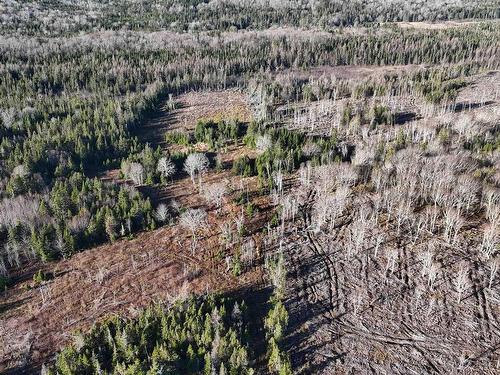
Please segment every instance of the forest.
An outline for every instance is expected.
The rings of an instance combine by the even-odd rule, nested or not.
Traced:
[[[377,373],[406,374],[498,373],[500,364],[500,2],[496,0],[354,0],[191,0],[21,1],[0,1],[0,372],[58,374],[294,374]]]

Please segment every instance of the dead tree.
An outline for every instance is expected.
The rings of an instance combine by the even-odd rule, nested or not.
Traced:
[[[253,265],[255,258],[255,241],[251,238],[245,242],[241,245],[241,260],[246,267],[250,267]]]
[[[217,212],[219,212],[221,208],[224,196],[227,191],[226,185],[223,183],[216,183],[204,187],[203,192],[203,196],[208,204],[213,204],[217,208]]]
[[[157,207],[155,212],[155,216],[157,220],[163,223],[167,222],[169,220],[170,216],[169,210],[167,205],[163,203],[160,203]]]
[[[219,227],[221,232],[220,236],[223,243],[225,244],[226,248],[228,248],[233,242],[233,231],[230,223],[226,222],[223,222]]]
[[[14,124],[16,119],[17,113],[17,111],[13,108],[9,108],[0,112],[3,126],[8,129],[10,129]]]
[[[450,244],[455,243],[460,230],[464,223],[463,219],[461,218],[460,211],[452,208],[448,208],[444,214],[444,224],[445,226],[443,235],[446,241]]]
[[[201,153],[194,153],[187,156],[184,165],[184,170],[189,174],[194,186],[195,182],[195,177],[198,176],[200,188],[201,188],[202,179],[202,175],[208,170],[209,165],[209,161],[205,154]]]
[[[426,251],[420,255],[420,259],[422,263],[422,268],[421,275],[423,276],[427,275],[430,271],[431,267],[433,263],[433,252],[429,246]]]
[[[129,163],[128,170],[128,174],[125,175],[132,180],[136,185],[142,185],[144,182],[144,169],[142,165],[140,163],[132,162],[133,163]]]
[[[463,293],[468,289],[469,285],[468,277],[469,271],[465,265],[461,265],[459,269],[454,278],[453,282],[455,289],[457,293],[458,302],[460,304]]]
[[[170,159],[166,157],[163,157],[159,159],[157,166],[157,171],[160,173],[167,179],[174,175],[176,171],[176,168],[174,164]]]
[[[439,268],[437,264],[438,263],[432,262],[427,272],[428,280],[428,286],[432,289],[436,280]]]
[[[488,265],[489,267],[489,281],[488,285],[489,289],[491,289],[493,282],[500,267],[500,262],[497,257],[496,259],[492,259],[490,260]]]
[[[271,148],[272,146],[272,141],[269,135],[265,134],[265,135],[258,136],[256,140],[256,147],[260,152],[264,152]]]
[[[265,266],[268,272],[268,276],[274,288],[274,292],[277,297],[280,298],[282,297],[285,290],[286,272],[284,258],[282,251],[277,256],[272,259],[266,258],[266,262]]]
[[[193,256],[196,249],[197,242],[197,238],[196,233],[199,228],[203,226],[206,222],[206,216],[207,216],[205,211],[201,209],[189,209],[181,214],[180,221],[181,226],[187,229],[191,232],[191,239],[192,237],[191,245],[191,249]]]
[[[498,242],[499,234],[499,228],[493,225],[489,225],[483,232],[483,237],[480,249],[481,249],[481,252],[486,259],[489,259],[493,255],[496,250],[498,246],[499,240]]]
[[[386,274],[389,270],[391,274],[394,272],[397,259],[398,255],[398,250],[392,248],[387,250],[387,257]]]

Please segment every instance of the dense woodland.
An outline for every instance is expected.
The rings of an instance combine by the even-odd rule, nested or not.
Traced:
[[[493,19],[500,16],[498,0],[432,0],[406,1],[402,0],[382,1],[355,0],[351,1],[337,0],[205,0],[164,0],[114,1],[116,0],[78,2],[73,0],[69,1],[48,0],[41,2],[31,2],[11,1],[3,3],[4,11],[0,20],[2,33],[19,32],[32,35],[43,34],[77,33],[82,30],[109,29],[169,30],[179,32],[219,31],[254,29],[263,29],[275,26],[307,27],[312,26],[327,30],[341,26],[369,25],[388,22],[436,20],[475,19]]]
[[[319,373],[323,371],[380,371],[402,373],[405,363],[418,373],[439,373],[447,362],[453,370],[494,371],[493,361],[499,361],[497,317],[500,222],[500,124],[498,71],[500,64],[499,0],[344,1],[147,0],[86,2],[49,0],[38,2],[5,1],[0,3],[0,286],[3,293],[15,289],[23,269],[40,269],[32,279],[46,301],[45,288],[51,282],[41,269],[102,244],[130,240],[142,232],[179,225],[190,237],[188,256],[203,254],[202,230],[213,207],[216,220],[224,220],[223,208],[232,193],[240,214],[234,223],[221,223],[217,260],[223,259],[234,278],[257,269],[273,291],[257,315],[248,316],[245,303],[208,294],[173,303],[159,302],[133,318],[113,317],[78,335],[76,341],[47,362],[42,371],[52,374],[179,374]],[[144,124],[162,112],[165,117],[183,108],[176,98],[188,92],[232,89],[246,95],[253,120],[200,118],[191,130],[166,131],[159,141],[146,141]],[[386,312],[401,308],[391,291],[400,290],[404,306],[398,313],[411,337],[425,337],[418,355],[440,352],[433,360],[392,352],[395,364],[374,344],[356,344],[341,337],[353,334],[373,338],[370,328],[399,338],[402,328],[396,324],[384,327]],[[182,206],[176,201],[159,202],[156,192],[187,179],[206,205]],[[287,336],[293,329],[306,330],[313,326],[318,329],[308,337],[329,350],[325,368],[306,368],[317,361],[318,347],[304,354],[298,334]],[[255,197],[266,198],[265,221],[248,233],[243,222],[256,217]],[[466,20],[460,27],[401,27],[398,22]],[[450,340],[438,348],[424,346],[447,326]],[[478,327],[482,333],[463,340],[463,327]],[[208,173],[224,174],[224,182],[204,183]],[[350,352],[369,350],[372,361],[348,356]],[[240,179],[242,188],[226,183],[228,176]],[[246,180],[256,184],[252,195],[243,187]],[[331,334],[326,344],[314,334]],[[235,158],[223,163],[224,157],[236,149]],[[421,264],[416,272],[407,260]],[[442,320],[429,322],[438,311]],[[365,321],[363,311],[373,310]],[[481,348],[483,356],[470,348]]]
[[[206,300],[190,300],[181,302],[167,310],[159,305],[150,308],[133,321],[114,319],[97,326],[88,334],[79,336],[76,343],[59,354],[54,369],[48,370],[48,374],[103,373],[158,374],[201,373],[210,375],[214,373],[227,374],[250,374],[255,373],[249,365],[248,340],[250,336],[247,325],[246,307],[235,302],[230,303],[212,296]]]

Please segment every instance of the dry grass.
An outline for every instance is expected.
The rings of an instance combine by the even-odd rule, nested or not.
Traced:
[[[209,290],[225,291],[242,286],[256,277],[255,273],[249,273],[237,279],[226,272],[221,262],[211,257],[206,249],[213,248],[215,239],[208,233],[199,248],[204,250],[194,256],[188,250],[190,241],[185,232],[176,227],[166,227],[155,231],[141,234],[131,241],[124,240],[94,248],[76,255],[70,259],[46,265],[45,269],[54,273],[55,278],[45,284],[50,293],[47,302],[43,303],[40,287],[29,288],[33,283],[29,281],[19,283],[4,296],[1,307],[4,311],[0,319],[0,324],[3,328],[0,343],[1,369],[9,364],[9,360],[18,358],[28,349],[31,362],[38,363],[71,340],[71,333],[76,330],[88,329],[93,323],[114,314],[132,316],[139,310],[158,300],[172,300],[190,293],[199,294]],[[30,336],[29,347],[15,347],[26,336]]]
[[[86,330],[96,322],[113,315],[132,317],[141,309],[156,301],[171,301],[191,293],[200,294],[210,291],[231,291],[260,283],[262,275],[259,268],[252,267],[236,278],[227,269],[224,257],[233,255],[238,243],[226,249],[220,241],[220,225],[225,222],[233,223],[241,214],[242,208],[233,202],[243,189],[253,196],[259,196],[256,178],[235,177],[229,170],[218,172],[212,170],[203,178],[204,184],[224,181],[230,192],[221,211],[217,213],[202,197],[198,189],[187,176],[177,179],[164,187],[137,187],[152,199],[153,203],[177,201],[184,208],[201,207],[208,211],[208,224],[199,231],[199,240],[196,253],[192,254],[190,249],[191,239],[188,233],[178,225],[164,227],[151,232],[142,233],[132,240],[121,240],[79,253],[70,259],[38,266],[56,276],[42,287],[33,284],[31,277],[36,268],[25,270],[25,280],[17,282],[2,298],[0,322],[0,371],[22,364],[25,359],[33,366],[48,360],[53,353],[72,340],[74,330]],[[199,118],[237,119],[249,122],[251,115],[244,96],[236,91],[189,93],[176,98],[181,107],[171,112],[162,110],[144,126],[148,131],[142,135],[152,136],[152,141],[160,144],[165,131],[176,130],[191,131]],[[252,218],[245,218],[245,227],[256,243],[258,252],[260,241],[260,230],[272,210],[268,198],[258,197],[253,200],[260,209]],[[223,163],[230,167],[235,158],[243,154],[252,155],[252,151],[241,145],[230,145],[222,156]],[[121,183],[116,169],[101,173],[101,178]],[[45,302],[40,290],[45,289]]]
[[[422,22],[399,22],[395,23],[399,28],[407,29],[411,28],[421,30],[442,30],[461,27],[468,26],[476,25],[482,22],[480,21],[444,21],[432,22],[424,21]]]
[[[0,370],[8,368],[25,355],[29,356],[30,363],[36,364],[46,360],[56,350],[71,341],[72,333],[76,330],[86,330],[94,323],[112,315],[134,316],[138,310],[156,301],[171,301],[191,293],[199,294],[209,291],[226,291],[238,289],[260,281],[260,271],[252,268],[239,277],[233,276],[226,268],[224,256],[217,256],[221,250],[219,238],[219,224],[236,216],[240,211],[229,198],[222,214],[209,211],[208,225],[200,231],[200,241],[194,256],[190,250],[190,236],[178,225],[140,234],[133,240],[122,240],[79,253],[70,259],[41,266],[54,274],[55,278],[45,284],[50,296],[43,302],[40,287],[29,280],[18,283],[3,297],[1,308],[3,312],[0,318],[0,325],[3,329],[0,341]],[[184,204],[199,205],[204,203],[187,178],[167,188],[168,193]],[[258,228],[264,217],[257,215],[247,222],[247,228]],[[29,344],[18,346],[27,336]],[[208,180],[221,179],[213,175]]]
[[[165,133],[173,131],[193,131],[198,120],[202,119],[227,120],[235,119],[245,123],[252,119],[252,115],[245,95],[239,91],[230,89],[230,90],[191,92],[172,98],[179,107],[169,112],[166,102],[156,114],[142,126],[138,135],[142,141],[151,143],[157,145],[166,146],[164,138]]]
[[[305,70],[301,69],[291,69],[280,72],[276,74],[276,80],[286,79],[288,77],[292,77],[298,79],[316,79],[322,77],[336,77],[337,79],[348,80],[353,80],[360,81],[371,77],[372,78],[382,77],[386,75],[410,73],[429,66],[427,65],[418,65],[411,64],[407,65],[380,66],[372,65],[320,66]]]

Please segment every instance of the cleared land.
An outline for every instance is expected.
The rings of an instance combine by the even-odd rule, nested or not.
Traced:
[[[114,314],[131,317],[154,301],[182,298],[189,293],[202,294],[209,291],[230,292],[256,290],[265,284],[261,265],[266,255],[282,251],[286,254],[287,274],[286,305],[290,315],[290,329],[285,343],[297,373],[343,373],[353,369],[400,373],[448,373],[447,363],[457,364],[473,373],[495,373],[495,363],[499,362],[500,334],[500,282],[488,283],[488,269],[478,253],[478,240],[485,228],[483,213],[471,214],[460,230],[460,240],[470,247],[469,251],[443,240],[441,233],[424,232],[416,238],[411,214],[402,219],[395,214],[377,213],[381,198],[371,182],[358,183],[352,187],[352,203],[328,231],[317,230],[314,217],[321,183],[304,190],[297,173],[286,178],[284,191],[298,201],[298,217],[274,232],[264,235],[260,232],[284,198],[262,194],[255,177],[241,178],[229,170],[236,157],[243,155],[255,159],[257,152],[240,143],[230,145],[221,153],[224,170],[208,172],[203,178],[203,184],[223,182],[229,189],[220,213],[208,205],[197,187],[184,173],[164,186],[136,186],[155,204],[176,202],[183,208],[209,208],[208,224],[198,232],[200,240],[195,254],[190,251],[191,239],[187,231],[177,224],[85,251],[67,260],[46,265],[35,265],[17,278],[16,286],[8,291],[0,307],[1,338],[10,337],[9,342],[0,342],[1,369],[30,360],[34,366],[43,363],[58,349],[74,339],[75,330],[86,330],[95,322]],[[454,131],[459,120],[464,121],[480,135],[487,130],[481,123],[495,124],[499,117],[499,72],[493,71],[470,77],[458,93],[453,107],[430,106],[420,98],[408,96],[373,98],[384,104],[396,103],[395,114],[413,114],[395,125],[400,131],[437,133],[442,124],[449,124]],[[155,147],[159,145],[165,153],[183,150],[182,146],[165,144],[165,132],[192,132],[199,119],[238,119],[245,122],[252,119],[246,96],[235,90],[185,93],[173,99],[177,108],[169,112],[167,101],[146,121],[138,136]],[[343,98],[296,103],[274,107],[288,128],[314,135],[341,129],[336,122],[347,101],[361,107],[368,102],[364,99]],[[222,224],[229,223],[233,228],[243,209],[234,201],[245,192],[258,209],[256,215],[245,217],[246,239],[254,241],[257,251],[256,263],[237,278],[232,275],[226,263],[237,247],[221,245]],[[321,67],[305,71],[296,70],[277,74],[276,80],[284,80],[288,76],[301,79],[331,76],[346,80],[377,79],[386,74],[406,74],[426,66],[349,67]],[[435,250],[436,275],[430,288],[429,275],[422,270],[422,255],[430,246]],[[461,266],[469,269],[469,287],[462,297],[457,299],[455,277]],[[371,137],[395,137],[397,133],[391,125],[380,125],[370,134],[361,135],[362,145]],[[30,279],[37,266],[52,274],[54,279],[37,286]],[[348,128],[338,135],[346,142],[360,146],[359,128]],[[119,170],[103,172],[101,179],[132,184],[119,178]],[[349,172],[340,170],[329,174],[331,182]],[[207,144],[196,144],[197,151],[208,152]],[[415,214],[420,218],[425,207],[415,207]],[[355,239],[363,225],[363,240]],[[353,243],[361,244],[351,253]],[[451,148],[448,153],[460,150]]]
[[[235,248],[224,246],[221,239],[221,225],[225,223],[235,227],[235,220],[241,220],[242,209],[232,201],[244,191],[253,201],[258,211],[250,218],[243,216],[247,237],[257,245],[256,265],[262,261],[260,228],[268,221],[272,207],[268,198],[259,196],[255,178],[239,178],[228,171],[218,172],[212,171],[203,177],[204,184],[223,181],[229,189],[221,213],[209,206],[208,223],[198,231],[198,243],[194,255],[191,251],[191,236],[178,224],[139,234],[136,238],[122,240],[81,252],[70,259],[48,264],[36,264],[15,277],[15,285],[2,297],[0,323],[0,370],[25,364],[29,361],[32,369],[50,358],[55,351],[72,341],[76,331],[85,331],[94,323],[115,314],[132,318],[141,309],[156,301],[173,301],[191,293],[198,294],[209,292],[237,292],[250,286],[255,287],[262,284],[262,269],[255,267],[246,268],[241,276],[235,277],[227,267],[226,258],[233,255]],[[153,145],[160,144],[166,131],[192,131],[198,119],[205,118],[249,120],[251,115],[242,95],[231,91],[189,93],[176,98],[181,107],[171,112],[164,111],[163,106],[145,126],[143,135],[150,136]],[[162,187],[137,186],[155,203],[176,201],[183,208],[207,207],[206,201],[199,195],[198,185],[193,185],[189,177],[184,176]],[[237,156],[254,152],[241,145],[229,146],[222,160],[229,167]],[[38,268],[54,276],[51,280],[38,285],[30,279]],[[118,170],[111,170],[102,174],[102,179],[131,184],[118,178]]]
[[[406,29],[410,28],[417,29],[437,30],[441,30],[453,28],[457,28],[467,26],[478,25],[482,21],[467,21],[446,21],[430,22],[426,21],[418,22],[398,22],[395,24],[399,27]],[[490,22],[497,22],[495,21],[487,21]]]

